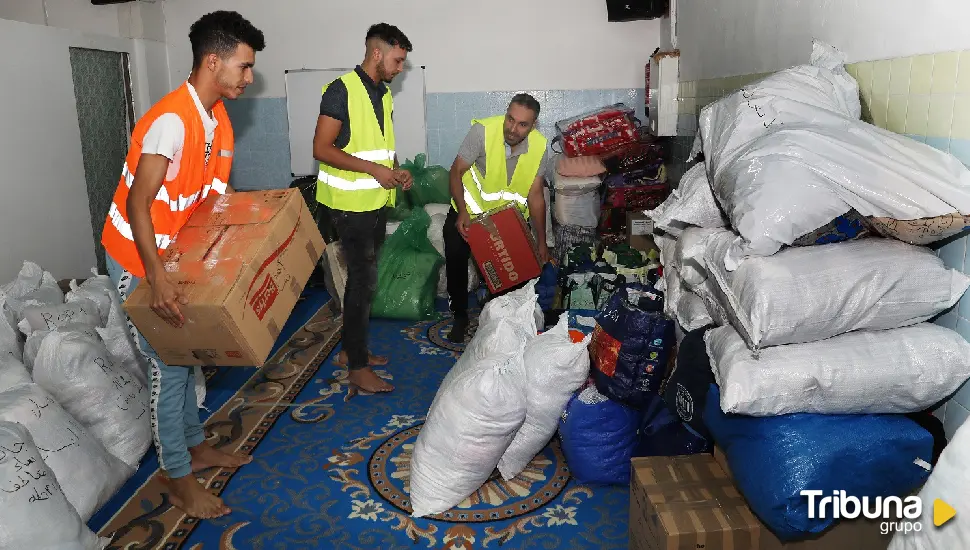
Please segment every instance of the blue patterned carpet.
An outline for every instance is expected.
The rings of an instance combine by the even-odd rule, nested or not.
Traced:
[[[92,527],[113,538],[112,548],[263,549],[338,548],[358,549],[429,548],[435,549],[524,548],[609,549],[627,548],[628,488],[588,488],[574,483],[556,442],[551,443],[518,478],[508,483],[494,477],[459,507],[434,518],[410,518],[408,487],[411,447],[440,382],[461,351],[443,340],[451,322],[446,318],[416,324],[375,319],[371,327],[372,352],[390,357],[392,362],[379,372],[396,386],[395,393],[378,396],[348,394],[344,375],[331,361],[339,349],[339,323],[322,307],[328,297],[314,292],[302,304],[282,336],[279,350],[263,369],[220,369],[210,379],[210,440],[219,446],[250,452],[255,461],[237,470],[205,472],[199,476],[234,509],[230,517],[198,522],[169,507],[153,456],[147,457],[135,478],[91,521]]]

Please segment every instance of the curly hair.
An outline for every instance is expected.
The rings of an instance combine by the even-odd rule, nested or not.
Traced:
[[[192,49],[193,61],[193,68],[199,67],[206,56],[213,53],[224,59],[230,57],[236,50],[240,43],[247,45],[257,52],[265,49],[265,41],[263,33],[236,11],[214,11],[203,16],[190,27],[189,37]]]

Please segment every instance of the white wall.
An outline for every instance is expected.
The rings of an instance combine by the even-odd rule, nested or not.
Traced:
[[[644,86],[644,65],[660,41],[660,20],[619,23],[607,23],[606,2],[599,0],[493,0],[485,3],[447,0],[361,0],[334,2],[315,0],[167,0],[163,3],[173,83],[186,78],[190,68],[189,25],[204,13],[218,9],[234,9],[250,20],[266,34],[267,48],[257,56],[257,85],[248,91],[246,97],[283,97],[285,69],[349,67],[361,62],[364,52],[363,38],[369,25],[384,21],[398,26],[412,41],[415,51],[408,57],[414,65],[427,65],[427,92],[493,91],[497,90],[638,88]]]
[[[141,112],[147,109],[148,86],[143,77],[148,71],[137,56],[135,40],[83,33],[78,31],[0,19],[0,57],[0,71],[9,85],[0,86],[0,162],[3,168],[0,189],[5,198],[0,219],[0,282],[13,279],[25,259],[36,261],[59,278],[86,276],[95,264],[95,257],[69,51],[72,46],[130,53],[137,109]],[[78,10],[73,21],[83,27],[112,29],[109,14],[89,5],[94,11],[83,17],[84,10]],[[10,6],[27,0],[0,3],[0,15],[16,15],[37,18],[29,9],[11,11]],[[158,42],[147,48],[164,51]],[[118,30],[119,24],[115,10],[114,29]]]
[[[813,37],[828,42],[845,52],[850,62],[888,58],[946,51],[970,49],[970,34],[967,30],[967,22],[970,17],[970,2],[954,0],[762,0],[678,0],[677,42],[681,50],[681,81],[687,81],[774,71],[808,61]]]

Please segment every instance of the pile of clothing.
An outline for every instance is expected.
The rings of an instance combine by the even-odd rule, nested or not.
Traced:
[[[551,164],[553,171],[547,178],[552,189],[553,203],[552,210],[557,259],[561,264],[570,248],[576,245],[596,246],[604,235],[610,244],[621,242],[625,237],[626,211],[651,208],[664,200],[669,192],[664,165],[664,149],[656,139],[643,134],[631,108],[620,103],[603,107],[556,123],[557,135],[553,142],[553,149],[559,153]]]
[[[647,215],[654,221],[664,274],[657,287],[666,293],[665,313],[677,322],[680,347],[675,367],[663,390],[669,410],[720,446],[744,498],[762,521],[783,541],[809,538],[839,521],[830,513],[820,514],[819,500],[806,498],[801,491],[842,492],[855,498],[906,497],[923,485],[945,444],[941,424],[928,411],[954,393],[970,378],[970,343],[951,328],[929,322],[956,305],[970,285],[969,277],[949,267],[926,245],[954,234],[953,223],[936,232],[902,230],[970,214],[970,171],[949,155],[862,122],[857,83],[844,69],[844,57],[832,47],[816,42],[810,64],[781,71],[705,107],[695,148],[704,159],[688,171],[676,193]]]

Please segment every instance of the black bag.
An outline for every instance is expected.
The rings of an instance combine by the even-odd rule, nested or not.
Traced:
[[[328,245],[337,240],[336,232],[328,216],[324,215],[325,208],[316,201],[316,192],[317,176],[305,176],[294,180],[289,187],[299,189],[310,212],[314,219],[321,234]],[[307,283],[306,287],[318,287],[327,286],[325,270],[321,267],[321,262],[318,262]]]
[[[703,328],[686,334],[680,344],[674,368],[665,382],[662,394],[669,410],[705,439],[711,440],[711,434],[702,419],[708,391],[714,380],[709,358],[706,351],[704,335],[709,328]]]

